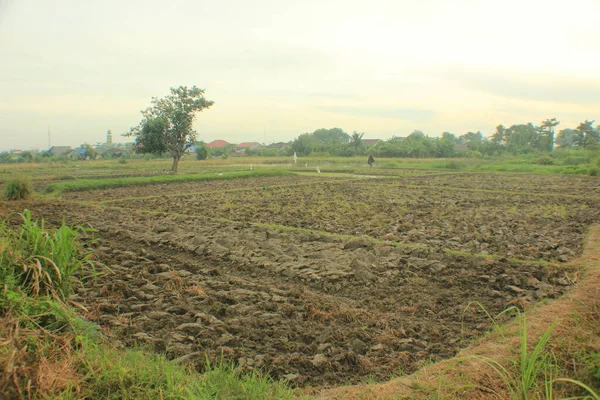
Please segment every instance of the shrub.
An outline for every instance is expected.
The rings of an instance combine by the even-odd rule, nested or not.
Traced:
[[[553,165],[554,163],[554,161],[550,155],[544,155],[537,158],[537,164],[542,165]]]
[[[600,176],[600,168],[595,166],[593,166],[589,169],[588,174],[590,176]]]
[[[12,179],[7,182],[4,190],[4,194],[7,200],[20,200],[29,198],[33,192],[31,180],[29,177],[21,176],[23,177],[16,177]]]
[[[196,149],[196,159],[199,160],[205,160],[207,159],[209,155],[209,151],[208,149],[204,143],[201,143]]]
[[[452,170],[461,170],[466,168],[466,164],[452,160],[445,163],[445,169]]]

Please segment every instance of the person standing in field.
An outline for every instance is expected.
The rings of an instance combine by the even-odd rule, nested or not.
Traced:
[[[370,167],[373,167],[373,165],[375,161],[372,155],[373,154],[370,154],[368,160],[368,165],[369,163]]]

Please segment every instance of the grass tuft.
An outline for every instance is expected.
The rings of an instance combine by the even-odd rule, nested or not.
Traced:
[[[28,199],[33,193],[33,189],[30,177],[26,176],[18,176],[12,179],[11,179],[6,182],[4,190],[4,195],[7,200],[21,200]]]

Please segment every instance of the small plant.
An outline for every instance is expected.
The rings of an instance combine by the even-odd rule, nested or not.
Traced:
[[[499,362],[487,357],[475,356],[475,358],[482,360],[495,371],[502,380],[510,396],[510,399],[519,400],[534,399],[542,390],[538,383],[539,379],[552,368],[554,364],[551,357],[545,350],[546,345],[550,338],[554,325],[545,331],[539,339],[532,351],[528,351],[527,336],[527,324],[526,317],[523,313],[520,317],[520,346],[519,357],[515,360],[511,360],[513,364],[512,368],[503,366]],[[545,392],[551,391],[547,381],[544,385]],[[549,379],[551,387],[552,379]]]
[[[20,176],[12,179],[7,182],[4,190],[4,194],[7,200],[21,200],[29,198],[33,192],[31,180],[29,177],[24,176]]]

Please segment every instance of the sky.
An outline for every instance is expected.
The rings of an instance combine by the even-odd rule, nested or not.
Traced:
[[[200,140],[222,139],[235,143],[250,141],[267,142],[290,141],[302,133],[322,128],[340,127],[347,132],[365,132],[364,138],[406,136],[417,128],[430,136],[440,136],[445,130],[459,135],[476,130],[490,136],[498,124],[537,123],[555,116],[561,123],[558,129],[572,127],[587,119],[600,121],[600,0],[506,0],[502,1],[392,0],[305,0],[301,1],[273,0],[169,1],[139,0],[0,0],[0,151],[12,149],[44,149],[51,145],[71,145],[104,142],[109,128],[116,142],[130,141],[121,135],[141,121],[140,111],[149,106],[152,97],[168,96],[170,87],[195,85],[206,90],[205,97],[216,104],[197,115],[195,126]]]

